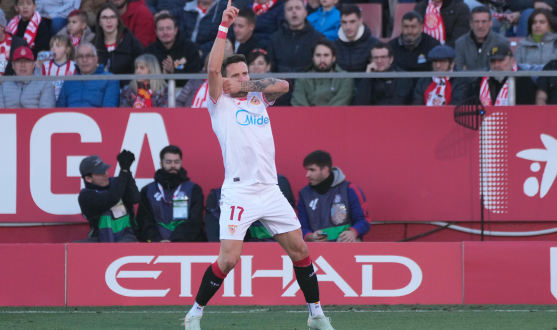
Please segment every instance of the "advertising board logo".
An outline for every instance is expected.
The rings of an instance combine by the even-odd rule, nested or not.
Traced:
[[[557,175],[557,140],[552,136],[545,134],[541,134],[541,140],[546,149],[529,149],[521,151],[516,155],[517,157],[528,160],[533,161],[530,167],[531,171],[535,173],[539,172],[541,168],[540,162],[545,162],[545,168],[542,176],[541,187],[537,177],[534,176],[527,178],[523,187],[525,194],[530,197],[534,197],[539,192],[542,199],[549,191]]]
[[[268,116],[259,115],[261,116],[253,115],[246,110],[238,110],[236,114],[236,122],[242,126],[245,126],[254,125],[259,126],[269,124],[270,120]]]

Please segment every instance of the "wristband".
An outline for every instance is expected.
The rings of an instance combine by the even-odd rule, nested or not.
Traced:
[[[225,33],[228,33],[229,28],[222,25],[219,25],[219,31],[221,31]]]
[[[224,39],[226,39],[227,35],[228,34],[222,31],[219,31],[217,35],[217,38]]]

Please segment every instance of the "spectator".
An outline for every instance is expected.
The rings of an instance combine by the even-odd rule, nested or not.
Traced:
[[[350,78],[329,78],[325,79],[297,79],[292,97],[292,106],[337,106],[350,105],[354,94],[354,80]],[[313,55],[313,66],[305,71],[307,72],[345,72],[336,65],[336,50],[333,42],[327,39],[323,39],[315,43],[312,49]]]
[[[263,49],[254,49],[247,57],[248,70],[250,74],[255,73],[270,73],[271,66],[267,51]]]
[[[366,204],[366,199],[361,189],[354,184],[346,181],[343,172],[337,167],[333,167],[330,154],[321,150],[317,150],[306,156],[302,164],[307,171],[306,177],[309,181],[309,185],[305,186],[300,192],[297,206],[299,219],[304,239],[309,242],[325,242],[329,241],[348,242],[361,242],[361,238],[370,230],[370,220]]]
[[[153,108],[168,107],[168,89],[165,81],[161,79],[146,79],[144,80],[132,80],[129,85],[126,85],[123,89],[120,96],[120,107],[137,108]],[[150,54],[144,54],[135,59],[135,74],[162,74],[156,57]]]
[[[207,108],[207,102],[208,83],[207,79],[189,79],[180,92],[176,99],[176,107]],[[207,67],[209,56],[205,57],[205,64],[203,69],[198,73],[207,73]],[[224,57],[228,56],[226,53]]]
[[[510,47],[509,41],[504,37],[496,33],[491,31],[492,25],[491,11],[486,6],[478,6],[472,10],[470,24],[471,30],[468,34],[464,35],[457,40],[455,50],[456,50],[455,67],[456,70],[473,70],[484,71],[489,69],[490,65],[489,61],[487,57],[488,50],[492,49],[495,45],[506,44]]]
[[[77,47],[81,41],[91,43],[94,41],[95,35],[91,30],[87,24],[87,15],[85,11],[81,10],[74,10],[69,14],[68,18],[68,22],[67,26],[60,30],[57,35],[61,35],[69,37],[74,47]]]
[[[110,166],[104,163],[101,158],[95,155],[84,158],[81,162],[79,169],[86,187],[79,193],[78,200],[83,217],[88,220],[91,230],[88,238],[79,242],[138,242],[134,234],[135,228],[134,209],[133,204],[137,204],[140,200],[140,195],[134,179],[130,171],[130,167],[135,160],[134,153],[124,150],[116,157],[121,169],[117,178],[109,178],[107,171]]]
[[[237,54],[241,54],[246,57],[255,49],[260,47],[260,42],[258,37],[253,34],[255,28],[256,22],[256,15],[250,8],[246,8],[239,11],[238,15],[234,23],[233,28],[235,40],[234,47],[234,52]]]
[[[466,78],[461,78],[435,77],[431,78],[427,77],[423,77],[418,80],[414,90],[413,105],[439,106],[449,105],[458,105],[471,96],[471,89],[473,82]],[[440,45],[432,49],[428,54],[428,58],[434,72],[453,72],[455,64],[453,59],[457,56],[455,52],[451,47],[444,45]]]
[[[26,42],[33,51],[33,57],[37,56],[38,52],[49,49],[49,41],[51,36],[49,26],[36,10],[37,6],[34,0],[17,0],[15,4],[17,12],[20,14],[14,17],[7,25],[6,30],[7,31],[17,37],[25,39]]]
[[[146,48],[145,52],[154,55],[158,60],[161,66],[163,73],[176,73],[180,74],[187,73],[197,73],[201,69],[202,63],[197,46],[191,41],[185,38],[182,33],[178,30],[174,17],[165,12],[156,16],[156,28],[157,40]],[[178,81],[178,85],[181,86],[185,84],[185,81]]]
[[[284,7],[286,0],[255,0],[253,3],[252,8],[257,17],[254,31],[254,35],[260,39],[261,47],[266,48],[268,45],[273,34],[281,30],[284,19]]]
[[[424,17],[424,32],[429,35],[440,41],[441,44],[446,44],[454,48],[456,40],[463,35],[470,31],[469,23],[470,19],[470,12],[469,8],[463,1],[457,0],[422,0],[416,4],[414,10],[419,13]]]
[[[68,37],[60,35],[58,35],[51,38],[50,45],[50,51],[54,54],[53,58],[45,61],[37,60],[36,68],[41,71],[42,76],[69,76],[74,75],[76,71],[75,56],[75,49]],[[50,82],[54,85],[56,100],[57,100],[64,82],[63,80],[61,81],[56,81]]]
[[[204,60],[206,54],[210,52],[217,35],[222,15],[228,4],[228,0],[194,0],[186,3],[185,7],[172,9],[170,13],[175,17],[180,31],[186,38],[191,40],[199,47],[201,56]],[[229,31],[230,36],[233,31]]]
[[[365,72],[371,48],[380,41],[372,36],[369,28],[363,24],[360,8],[354,4],[346,4],[342,6],[341,15],[341,29],[338,30],[338,38],[334,42],[337,49],[337,64],[343,69],[349,72]]]
[[[508,82],[507,77],[480,77],[477,82],[476,95],[479,95],[481,103],[485,106],[504,106],[508,105]],[[515,71],[520,70],[515,63],[511,49],[505,43],[494,47],[488,51],[488,58],[490,62],[491,71]],[[515,83],[516,91],[516,105],[527,104],[535,104],[536,89],[532,79],[529,77],[515,77],[516,85]]]
[[[335,7],[339,0],[320,0],[321,7],[315,12],[308,16],[308,20],[311,25],[319,32],[323,34],[326,38],[332,41],[338,38],[338,32],[340,25],[340,11]]]
[[[129,30],[124,24],[116,7],[110,3],[106,3],[98,10],[97,19],[95,44],[98,54],[98,62],[103,65],[105,70],[114,74],[131,74],[135,72],[134,62],[137,57],[143,53],[143,48],[141,43]]]
[[[306,8],[308,15],[308,16],[314,13],[315,12],[319,9],[321,5],[319,0],[308,0],[307,3]]]
[[[33,76],[35,64],[32,52],[30,48],[26,46],[21,46],[15,50],[12,63],[13,69],[16,76],[22,76],[22,81],[6,81],[0,85],[0,108],[54,108],[56,103],[53,83],[46,81],[24,81],[25,77]]]
[[[356,92],[356,96],[354,100],[354,105],[403,105],[411,103],[413,90],[413,81],[409,78],[399,78],[395,79],[387,78],[372,78],[370,79],[363,79],[359,88]],[[371,62],[368,66],[366,72],[404,72],[394,64],[393,54],[388,44],[378,43],[371,48]]]
[[[16,0],[4,0],[0,1],[0,6],[1,10],[5,13],[6,20],[8,21],[12,19],[13,17],[17,16],[17,12],[15,8],[15,4]]]
[[[144,0],[109,0],[119,11],[121,18],[125,25],[141,43],[144,48],[156,40],[155,29],[155,24],[153,15],[147,7]]]
[[[553,76],[549,77],[540,76],[537,80],[538,87],[536,95],[536,105],[545,105],[550,104],[552,105],[557,104],[557,76]],[[544,66],[543,71],[553,71],[557,70],[557,60],[553,60]]]
[[[15,36],[5,30],[7,24],[4,12],[0,9],[0,76],[9,76],[14,74],[11,58],[13,58],[14,52],[18,48],[23,46],[27,46],[27,42],[23,39]]]
[[[522,1],[524,0],[509,0],[505,1],[497,0],[487,0],[486,4],[492,11],[492,16],[500,22],[501,31],[503,34],[505,29],[508,36],[526,37],[528,26],[527,22],[530,15],[534,9],[532,0]]]
[[[42,7],[39,11],[44,18],[51,20],[50,29],[51,35],[55,35],[63,28],[67,25],[68,21],[69,14],[75,10],[79,9],[82,0],[43,0],[42,3]]]
[[[165,10],[169,11],[175,8],[183,8],[188,0],[146,0],[146,4],[149,9],[153,15],[162,11]]]
[[[109,0],[82,0],[81,4],[80,9],[86,12],[88,17],[88,25],[92,27],[95,27],[96,23],[96,15],[100,7],[105,4]]]
[[[72,108],[77,107],[118,107],[119,103],[119,82],[115,80],[108,81],[98,80],[76,81],[66,81],[63,86],[58,97],[57,106],[63,108],[68,107]],[[76,60],[78,68],[76,75],[111,75],[111,73],[106,72],[103,65],[99,65],[96,49],[92,44],[86,43],[81,43],[76,50]]]
[[[540,65],[545,65],[550,61],[557,58],[557,36],[554,31],[557,31],[557,22],[549,10],[542,8],[538,8],[533,11],[528,20],[528,36],[519,42],[515,54],[516,60],[518,64]]]
[[[395,64],[404,71],[430,71],[431,67],[427,61],[426,55],[435,47],[440,44],[438,40],[423,32],[423,20],[420,14],[411,10],[402,17],[402,31],[400,36],[392,40],[388,43],[393,51]]]
[[[141,239],[148,242],[191,242],[204,240],[203,228],[204,224],[203,218],[204,198],[202,190],[200,186],[191,181],[182,165],[182,152],[179,147],[171,145],[162,149],[160,153],[160,169],[156,171],[153,182],[144,187],[141,191],[141,199],[138,210],[137,219],[141,234]]]

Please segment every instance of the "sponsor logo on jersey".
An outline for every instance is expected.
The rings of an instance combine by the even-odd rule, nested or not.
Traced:
[[[238,110],[236,114],[236,119],[238,124],[242,126],[256,125],[257,126],[265,125],[270,123],[270,121],[269,117],[261,115],[259,116],[250,114],[248,111],[244,110]]]
[[[250,102],[250,104],[255,105],[260,105],[261,103],[259,99],[257,97],[253,96]]]

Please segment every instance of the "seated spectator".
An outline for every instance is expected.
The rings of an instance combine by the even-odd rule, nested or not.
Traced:
[[[557,75],[549,77],[538,76],[537,82],[538,88],[536,94],[536,105],[545,105],[550,104],[552,105],[557,104]],[[553,60],[544,66],[543,71],[557,71],[557,60]]]
[[[96,16],[98,11],[101,6],[105,4],[109,0],[82,0],[81,3],[80,9],[86,12],[88,17],[88,25],[92,27],[95,27],[96,23]]]
[[[36,57],[39,51],[49,50],[49,42],[51,35],[49,26],[36,10],[37,6],[34,0],[17,0],[15,4],[16,9],[19,15],[14,17],[7,25],[6,31],[17,37],[24,39],[33,51],[33,56]]]
[[[153,15],[147,7],[143,0],[109,0],[118,10],[124,24],[141,43],[144,48],[156,40],[155,29],[155,24]]]
[[[77,47],[81,41],[91,43],[94,41],[95,35],[91,30],[87,24],[87,15],[85,11],[81,10],[75,10],[69,14],[68,18],[68,22],[67,26],[60,30],[57,35],[61,35],[69,37],[74,47]]]
[[[500,24],[500,33],[506,34],[508,36],[526,37],[528,26],[527,22],[530,15],[534,9],[533,6],[533,1],[511,0],[502,1],[498,0],[488,0],[484,2],[492,10],[492,15]]]
[[[395,79],[387,78],[372,78],[370,79],[362,79],[361,84],[357,91],[354,100],[354,105],[401,105],[410,104],[412,100],[413,90],[413,82],[411,78],[399,78]],[[393,54],[388,44],[382,43],[378,43],[371,48],[371,62],[367,67],[366,72],[404,72],[394,64]]]
[[[509,41],[504,37],[496,33],[491,31],[492,25],[491,11],[486,6],[479,6],[472,9],[470,23],[471,31],[459,38],[456,42],[456,48],[455,69],[459,71],[464,70],[473,70],[484,71],[489,69],[490,65],[489,61],[487,57],[488,50],[492,49],[495,45],[506,44],[510,47]]]
[[[450,105],[458,105],[471,96],[471,90],[474,82],[468,78],[442,77],[423,77],[418,80],[414,90],[413,105],[437,106]],[[453,72],[455,64],[454,61],[456,54],[454,50],[450,47],[445,45],[440,45],[432,49],[428,54],[428,58],[434,72]]]
[[[282,29],[282,25],[284,20],[284,7],[286,0],[255,0],[253,3],[252,8],[257,17],[254,31],[254,35],[260,39],[261,47],[266,48],[270,41],[271,36],[278,31]]]
[[[130,171],[130,167],[135,160],[134,154],[124,149],[117,157],[120,168],[120,172],[117,178],[109,177],[107,171],[110,166],[104,163],[99,156],[94,155],[85,158],[81,161],[79,169],[86,187],[79,192],[78,200],[83,217],[89,222],[91,232],[88,238],[78,242],[138,242],[134,233],[136,226],[133,205],[139,203],[140,195],[134,179]]]
[[[42,0],[42,7],[39,11],[42,16],[47,19],[51,20],[50,28],[50,32],[52,36],[56,35],[59,31],[67,25],[68,21],[69,14],[75,10],[79,9],[82,0]]]
[[[267,51],[263,49],[254,49],[247,57],[248,70],[250,74],[255,73],[270,73],[271,66]]]
[[[57,107],[65,108],[66,107],[72,108],[77,107],[118,107],[119,103],[119,82],[115,80],[108,81],[98,80],[79,81],[75,80],[65,82],[60,92],[57,102]],[[103,65],[99,65],[96,49],[92,44],[86,43],[81,43],[76,50],[76,62],[78,67],[76,75],[111,75],[111,73],[106,72]]]
[[[333,167],[330,154],[321,150],[317,150],[306,156],[302,164],[307,171],[306,176],[310,183],[300,191],[297,205],[299,218],[304,239],[309,242],[361,242],[361,238],[370,230],[370,220],[366,204],[366,199],[361,189],[356,185],[345,180],[345,174],[337,167]]]
[[[296,79],[295,86],[291,102],[293,106],[337,106],[350,105],[354,94],[354,79],[350,78],[329,78],[325,79]],[[345,72],[336,63],[336,50],[333,42],[327,39],[322,39],[313,45],[313,66],[304,72]]]
[[[156,16],[156,30],[157,40],[146,48],[145,52],[154,55],[158,60],[162,69],[163,73],[175,73],[179,74],[188,73],[198,73],[202,66],[202,63],[197,46],[191,41],[185,38],[183,34],[178,30],[175,20],[173,16],[165,12]],[[178,86],[183,86],[186,81],[177,81]]]
[[[341,29],[338,30],[338,38],[334,42],[337,49],[337,64],[344,70],[350,72],[365,72],[371,48],[380,41],[373,37],[369,28],[363,24],[360,8],[354,4],[346,4],[342,6],[341,15]]]
[[[228,0],[194,0],[186,3],[185,7],[172,9],[170,14],[174,16],[180,31],[184,36],[195,43],[201,51],[200,55],[204,59],[206,54],[210,52],[217,35],[221,17],[228,4]],[[229,36],[233,32],[229,30]]]
[[[446,44],[454,48],[457,39],[470,31],[469,20],[470,22],[470,12],[469,8],[463,1],[455,0],[422,0],[416,4],[414,10],[422,15],[424,23],[424,32],[429,35],[440,41],[441,44]]]
[[[9,81],[3,82],[0,86],[0,108],[54,108],[56,103],[54,90],[54,86],[51,82],[45,81],[24,81],[25,77],[33,76],[35,65],[33,55],[31,49],[26,46],[22,46],[14,51],[12,64],[15,75],[23,77],[21,81]]]
[[[404,71],[430,71],[431,68],[427,60],[426,56],[432,49],[440,44],[438,40],[423,32],[423,19],[419,13],[412,11],[405,14],[402,18],[402,31],[400,36],[392,40],[388,43],[393,51],[395,64]]]
[[[557,30],[557,22],[549,10],[541,8],[534,10],[528,20],[528,36],[524,39],[518,42],[518,46],[515,52],[515,57],[518,64],[543,65],[554,59],[557,59],[557,36],[555,33]]]
[[[106,3],[98,10],[97,19],[95,44],[98,54],[98,62],[103,65],[105,70],[114,74],[131,74],[135,72],[134,62],[137,57],[143,53],[143,48],[141,43],[129,30],[124,24],[116,7],[110,3]]]
[[[508,82],[507,77],[480,77],[477,82],[475,95],[479,96],[481,103],[485,106],[504,106],[508,105]],[[488,58],[490,62],[491,71],[514,71],[521,70],[517,66],[510,48],[505,43],[494,47],[488,51]],[[536,88],[533,81],[530,77],[515,77],[516,101],[516,105],[535,104]]]
[[[36,68],[41,71],[42,76],[69,76],[74,75],[76,71],[75,56],[75,49],[68,37],[60,35],[52,37],[50,44],[50,51],[54,54],[52,59],[44,61],[37,60]],[[61,89],[64,83],[63,79],[62,81],[54,81],[50,83],[54,84],[56,100],[57,100]]]
[[[237,54],[241,54],[246,57],[255,49],[260,47],[260,42],[258,37],[253,34],[256,22],[256,15],[250,8],[246,8],[239,11],[238,15],[234,23],[233,28],[235,40],[234,47],[234,52]]]
[[[23,39],[15,36],[11,33],[7,32],[5,28],[7,24],[4,12],[0,9],[0,76],[9,76],[14,74],[11,60],[13,57],[15,50],[23,46],[27,46],[27,42]]]
[[[176,99],[176,107],[208,108],[207,107],[208,83],[208,79],[189,79],[180,92]],[[207,73],[207,65],[210,57],[206,55],[204,68],[198,73]],[[225,52],[225,58],[231,54]]]
[[[332,41],[338,38],[338,32],[340,25],[340,11],[335,7],[339,0],[320,0],[321,7],[318,10],[307,17],[308,21],[316,30],[324,35],[328,39]]]
[[[153,182],[145,186],[140,192],[141,198],[137,214],[137,221],[141,235],[141,239],[148,242],[186,242],[203,241],[205,236],[203,231],[204,223],[203,219],[204,197],[200,186],[191,181],[182,165],[182,152],[179,147],[171,145],[162,149],[160,153],[160,169],[156,171]]]
[[[161,79],[146,79],[144,80],[132,80],[129,85],[126,85],[123,89],[120,96],[120,107],[145,108],[153,108],[168,107],[168,89],[165,81]],[[162,74],[156,57],[150,54],[144,54],[135,59],[135,74]]]
[[[308,16],[314,13],[315,12],[319,9],[321,5],[319,0],[308,0],[307,3],[306,8],[308,15]]]
[[[162,11],[165,10],[169,11],[175,8],[183,8],[188,0],[145,0],[146,4],[149,9],[153,15]]]

